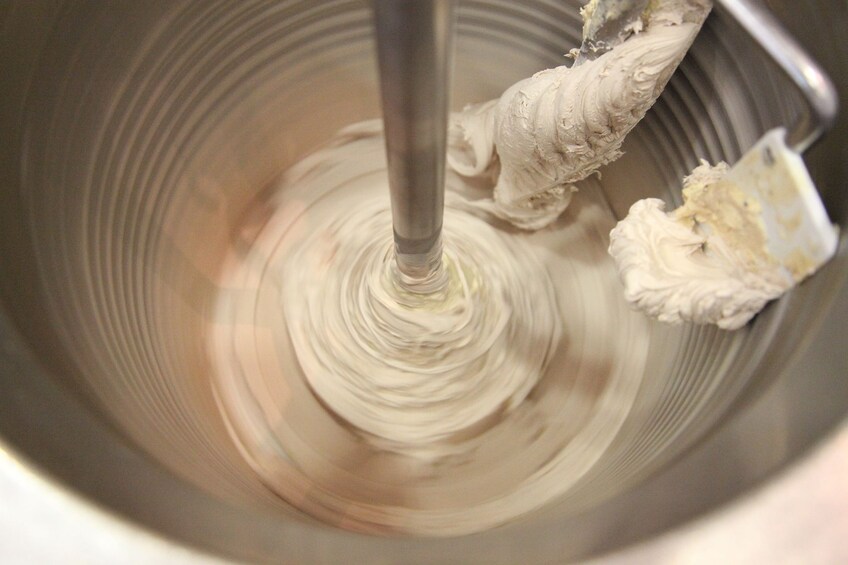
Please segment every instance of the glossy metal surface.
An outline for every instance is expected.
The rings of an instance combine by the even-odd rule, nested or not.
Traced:
[[[454,0],[374,0],[373,8],[389,175],[396,254],[399,269],[406,275],[418,279],[426,279],[441,267],[441,234],[444,202],[447,131],[455,9]]]
[[[262,219],[250,214],[278,173],[349,123],[379,116],[372,22],[367,5],[345,0],[309,3],[151,0],[147,2],[7,2],[1,6],[0,122],[5,138],[0,159],[0,446],[22,480],[71,493],[62,506],[80,531],[69,537],[138,540],[154,532],[201,560],[209,556],[261,562],[553,562],[601,555],[636,542],[663,544],[661,534],[701,515],[701,525],[722,529],[725,514],[705,515],[738,497],[736,505],[758,504],[752,489],[785,488],[798,503],[818,504],[793,477],[811,450],[838,451],[843,435],[828,437],[848,413],[848,362],[843,321],[848,312],[846,235],[834,261],[757,318],[750,329],[734,335],[699,327],[659,328],[649,359],[650,386],[645,386],[608,455],[581,486],[579,498],[553,505],[518,523],[472,536],[439,540],[361,536],[327,527],[287,507],[255,478],[228,437],[209,385],[203,333],[216,292],[215,275],[224,252],[249,244]],[[796,120],[806,103],[733,19],[716,13],[658,103],[627,141],[625,156],[583,189],[602,190],[619,216],[635,198],[652,195],[678,202],[680,177],[702,158],[734,160],[766,130]],[[468,1],[458,6],[454,107],[491,98],[520,77],[563,61],[561,54],[577,45],[581,28],[575,2]],[[834,79],[843,100],[848,86],[848,46],[843,39],[848,9],[825,1],[769,2],[778,18]],[[833,221],[848,226],[846,120],[842,115],[831,133],[804,155]],[[837,465],[818,472],[819,482],[843,493]],[[113,531],[75,506],[91,507],[116,525]],[[755,532],[769,526],[751,520]]]
[[[722,9],[737,21],[784,72],[805,99],[809,110],[789,126],[787,142],[797,153],[802,153],[832,127],[837,117],[839,103],[836,89],[830,79],[824,71],[783,28],[770,12],[751,0],[719,0]]]

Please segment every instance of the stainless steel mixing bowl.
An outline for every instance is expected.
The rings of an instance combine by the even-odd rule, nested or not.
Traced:
[[[580,498],[556,502],[529,517],[492,531],[448,539],[373,537],[342,531],[315,521],[283,503],[257,479],[230,440],[212,395],[204,336],[217,290],[213,282],[225,251],[250,244],[253,205],[281,171],[347,124],[379,115],[369,10],[359,1],[286,2],[221,0],[120,2],[7,0],[0,5],[0,129],[4,135],[0,168],[0,455],[40,475],[39,484],[64,487],[133,529],[153,531],[204,555],[275,562],[546,562],[595,556],[650,538],[741,495],[801,458],[815,445],[836,445],[825,437],[844,420],[848,404],[846,337],[840,325],[848,312],[845,234],[837,257],[811,279],[763,312],[748,329],[732,334],[702,327],[656,328],[647,371],[655,377],[643,388],[610,452],[581,485]],[[606,170],[600,182],[613,211],[621,215],[635,198],[653,195],[679,200],[679,178],[702,158],[734,160],[768,128],[792,122],[801,105],[784,78],[731,20],[715,13],[658,104],[626,142],[626,156]],[[540,69],[563,63],[562,54],[579,42],[578,2],[471,0],[461,3],[453,106],[493,98],[514,81]],[[767,3],[831,74],[844,97],[848,84],[848,8],[843,2],[774,0]],[[834,222],[848,225],[846,118],[805,157]],[[80,517],[80,531],[96,525]]]

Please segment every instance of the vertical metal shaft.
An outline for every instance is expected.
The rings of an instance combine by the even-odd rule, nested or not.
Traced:
[[[428,278],[441,268],[441,235],[444,201],[444,186],[454,11],[453,0],[373,0],[387,156],[397,263],[402,274],[415,279]]]

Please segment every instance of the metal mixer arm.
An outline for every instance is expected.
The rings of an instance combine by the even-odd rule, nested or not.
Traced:
[[[772,59],[781,69],[803,96],[807,105],[807,111],[789,130],[787,137],[787,144],[799,153],[803,153],[828,130],[834,125],[838,111],[838,96],[834,86],[824,71],[782,27],[772,14],[753,0],[717,0],[723,11],[735,19]]]

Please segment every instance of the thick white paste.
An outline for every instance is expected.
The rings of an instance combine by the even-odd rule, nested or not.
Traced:
[[[453,118],[448,165],[462,175],[497,174],[493,200],[479,203],[483,208],[523,229],[534,230],[547,226],[559,216],[569,203],[575,189],[573,183],[585,178],[621,155],[620,148],[626,136],[654,103],[696,36],[712,5],[711,0],[655,0],[649,8],[644,29],[610,51],[577,67],[563,66],[543,71],[512,86],[498,100],[467,108]],[[496,161],[500,166],[499,173],[489,170]]]
[[[678,323],[684,321],[715,324],[730,331],[742,327],[771,300],[779,296],[794,284],[794,280],[769,258],[765,245],[765,233],[760,220],[757,204],[730,183],[722,182],[729,168],[724,162],[712,167],[704,162],[684,180],[684,205],[669,213],[665,213],[665,203],[658,199],[640,200],[632,206],[627,216],[611,231],[609,252],[616,262],[625,291],[625,298],[636,308],[664,322]]]
[[[443,244],[448,283],[441,295],[425,296],[398,285],[393,269],[389,204],[379,123],[372,122],[350,127],[325,148],[291,168],[281,184],[278,201],[244,256],[236,255],[223,277],[217,327],[212,334],[218,396],[237,444],[263,479],[287,500],[317,516],[354,529],[451,536],[502,524],[576,488],[614,440],[638,392],[648,350],[648,330],[642,317],[629,312],[618,295],[613,266],[598,247],[612,224],[602,205],[586,200],[576,221],[534,233],[501,230],[485,221],[489,213],[530,231],[548,226],[567,208],[576,183],[619,155],[623,139],[652,105],[696,35],[711,5],[708,0],[655,0],[643,30],[609,53],[574,69],[564,67],[544,71],[510,88],[500,99],[469,108],[454,117],[450,132],[449,165],[463,177],[486,176],[492,180],[491,199],[459,196],[478,189],[450,174]]]

